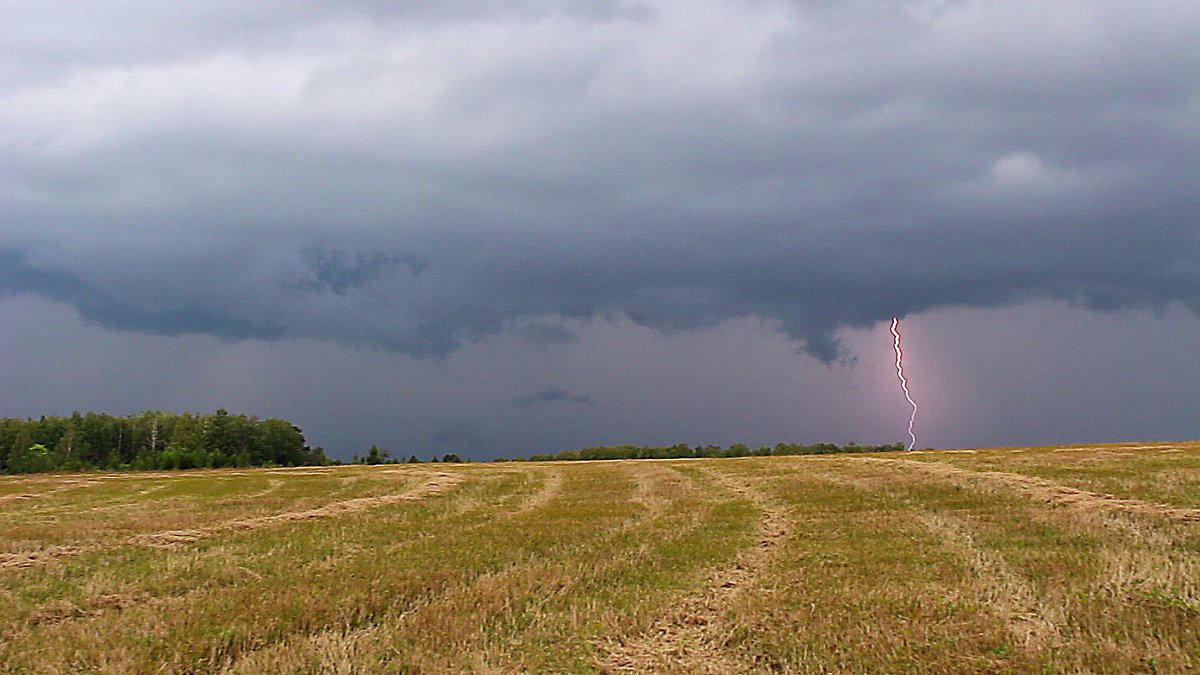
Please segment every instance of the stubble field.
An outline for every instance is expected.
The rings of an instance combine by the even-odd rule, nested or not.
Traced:
[[[1200,672],[1200,443],[728,459],[380,466],[1,477],[0,482],[0,672],[201,673],[1112,673]]]

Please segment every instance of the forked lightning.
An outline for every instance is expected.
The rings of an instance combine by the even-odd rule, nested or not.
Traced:
[[[915,447],[916,439],[913,429],[918,408],[910,393],[907,380],[903,371],[903,353],[900,342],[901,338],[898,328],[898,319],[893,316],[891,327],[891,332],[894,338],[894,347],[896,355],[896,366],[898,375],[906,398],[913,408],[908,426],[908,433],[911,439],[908,449],[910,451]]]

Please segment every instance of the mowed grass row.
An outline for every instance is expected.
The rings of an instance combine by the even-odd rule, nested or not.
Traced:
[[[73,552],[25,567],[0,568],[0,672],[362,672],[441,673],[595,672],[1104,673],[1200,671],[1200,522],[1074,503],[1050,503],[994,477],[1012,474],[1168,507],[1192,507],[1200,448],[1190,445],[1127,449],[1026,449],[851,456],[340,468],[313,472],[255,471],[0,479],[3,551],[24,551],[41,546],[73,546]],[[438,490],[414,499],[230,531],[220,524],[414,490],[437,473],[452,477]],[[199,528],[205,536],[159,546],[139,545],[137,537],[175,528]],[[37,486],[38,497],[1,499]]]
[[[564,467],[453,467],[462,480],[449,492],[429,499],[399,503],[341,517],[306,520],[164,548],[123,545],[2,572],[0,663],[11,672],[204,672],[321,671],[332,664],[351,663],[356,671],[438,672],[473,669],[483,662],[517,670],[588,669],[594,649],[590,638],[623,626],[687,583],[692,568],[731,555],[755,514],[745,501],[698,483],[703,477],[655,464],[605,464]],[[562,473],[556,493],[540,500],[539,490]]]
[[[1130,498],[1189,508],[1200,508],[1200,442],[1170,444],[1085,446],[1053,448],[1009,448],[978,452],[963,451],[933,454],[927,457],[969,469],[1017,472],[1026,475],[1044,478],[1075,488],[1122,498]],[[927,459],[922,454],[913,459]]]
[[[1183,523],[1146,514],[1044,504],[993,483],[945,480],[863,458],[783,459],[766,467],[742,466],[764,483],[763,489],[789,501],[797,521],[785,552],[763,579],[764,593],[743,611],[745,650],[779,672],[984,672],[1111,673],[1200,671],[1200,523]],[[956,458],[953,453],[920,461]]]
[[[133,536],[167,530],[201,528],[228,521],[310,509],[340,500],[392,494],[420,479],[422,472],[402,471],[391,468],[368,472],[355,468],[304,468],[298,469],[248,469],[161,473],[131,473],[48,476],[14,476],[0,480],[0,554],[56,546],[84,546],[113,543]]]

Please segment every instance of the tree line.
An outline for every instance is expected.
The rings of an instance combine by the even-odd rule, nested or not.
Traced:
[[[596,446],[575,450],[562,451],[556,454],[535,454],[526,459],[519,458],[512,461],[546,461],[697,458],[800,455],[867,452],[883,452],[904,451],[904,443],[860,446],[853,442],[840,446],[832,443],[800,444],[780,442],[774,446],[761,446],[753,450],[740,442],[727,447],[712,445],[692,447],[682,442],[671,446],[638,446],[630,444],[611,446]],[[498,461],[508,461],[501,457]]]
[[[905,445],[901,442],[890,444],[860,446],[853,442],[841,446],[831,443],[800,444],[780,442],[773,446],[761,446],[753,450],[740,442],[727,447],[714,445],[696,446],[680,443],[670,446],[640,446],[629,444],[610,446],[595,446],[556,453],[542,453],[513,458],[497,457],[492,462],[508,462],[594,460],[706,458],[761,456],[809,455],[819,454],[904,451]],[[408,464],[423,463],[414,454],[405,459],[391,456],[390,452],[380,450],[377,445],[372,445],[365,456],[355,454],[351,462],[355,464]],[[434,456],[428,461],[432,463],[449,463],[472,462],[469,458],[465,460],[454,454],[447,454],[442,457]]]
[[[322,448],[309,448],[300,429],[286,420],[275,418],[261,419],[220,409],[213,414],[175,413],[153,411],[121,417],[93,412],[82,414],[76,410],[70,417],[44,416],[38,419],[7,418],[0,420],[0,473],[20,473],[98,469],[176,469],[274,465],[283,466],[330,464]]]
[[[235,466],[287,466],[340,464],[326,456],[323,448],[309,448],[300,429],[284,419],[231,414],[223,408],[213,414],[175,413],[151,411],[120,417],[107,414],[74,412],[70,417],[0,418],[0,473],[22,473],[89,470],[151,470],[230,467]],[[821,443],[811,444],[780,443],[753,449],[740,442],[727,447],[680,443],[669,446],[640,446],[629,444],[590,447],[495,461],[551,461],[698,458],[831,454],[838,453],[903,451],[904,443],[869,445]],[[365,456],[354,456],[353,463],[372,464],[420,463],[418,457],[395,458],[373,445]],[[428,461],[457,463],[465,460],[452,453]]]

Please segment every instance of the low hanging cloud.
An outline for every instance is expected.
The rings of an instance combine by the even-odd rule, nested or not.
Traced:
[[[0,81],[0,214],[0,293],[30,293],[74,306],[84,318],[109,328],[169,335],[204,333],[231,339],[308,338],[434,358],[508,330],[539,344],[569,342],[564,320],[621,317],[665,331],[696,330],[741,317],[764,318],[826,363],[842,356],[837,331],[945,306],[998,306],[1045,298],[1097,309],[1200,307],[1200,8],[1178,2],[1137,8],[1116,1],[1034,2],[577,2],[525,1],[471,5],[417,2],[400,11],[361,2],[158,10],[137,22],[95,21],[86,44],[45,28],[59,21],[63,11],[30,9],[7,27],[5,56],[14,66]]]
[[[280,326],[227,314],[217,309],[199,304],[175,305],[159,309],[140,307],[123,302],[79,278],[67,273],[36,268],[26,265],[22,252],[0,249],[0,295],[31,294],[72,305],[84,321],[112,330],[140,332],[167,336],[199,334],[234,340],[247,339],[278,339],[287,332]]]
[[[290,285],[293,289],[308,293],[318,293],[329,291],[339,296],[345,296],[350,292],[383,278],[397,267],[404,266],[413,274],[419,273],[425,266],[416,256],[388,254],[379,251],[367,252],[361,251],[351,255],[342,250],[319,247],[307,252],[305,274]]]

